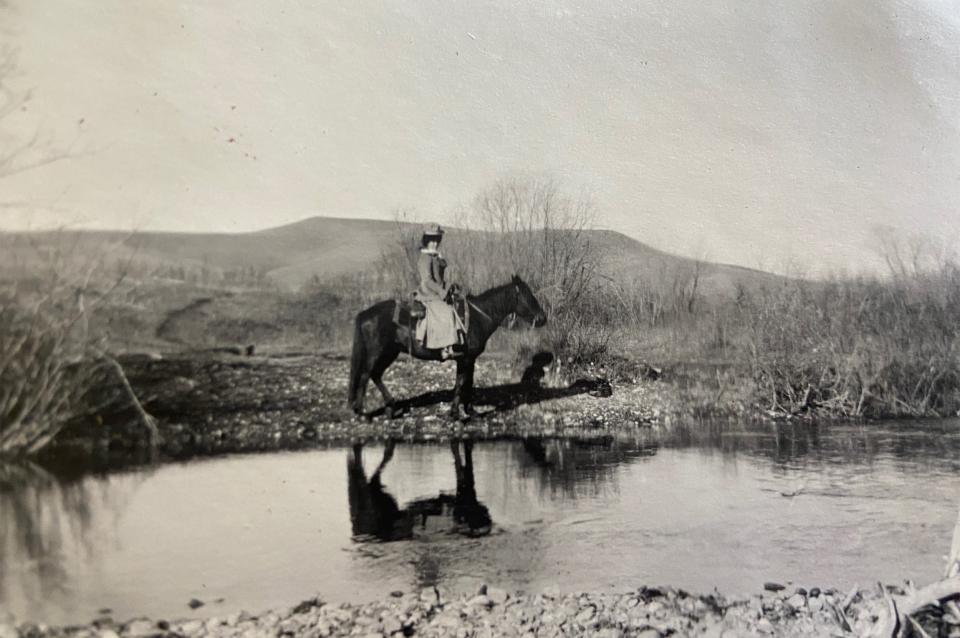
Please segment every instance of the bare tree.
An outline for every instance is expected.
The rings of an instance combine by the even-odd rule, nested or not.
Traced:
[[[941,270],[952,261],[951,252],[944,242],[928,235],[916,233],[905,233],[891,227],[877,225],[873,232],[876,243],[873,248],[886,265],[890,274],[895,280],[902,281],[916,278],[931,272]]]
[[[449,250],[456,253],[455,267],[459,276],[475,287],[501,283],[513,274],[518,274],[529,282],[553,311],[574,307],[597,282],[600,254],[587,235],[595,219],[595,210],[589,198],[567,196],[555,180],[509,178],[500,180],[476,196],[471,203],[458,211],[456,224],[467,231],[452,239]]]

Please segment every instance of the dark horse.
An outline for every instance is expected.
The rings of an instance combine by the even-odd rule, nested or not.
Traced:
[[[388,417],[395,416],[395,401],[381,380],[385,371],[396,359],[401,352],[408,352],[418,359],[429,360],[441,360],[440,350],[424,348],[417,342],[410,327],[408,308],[401,306],[398,323],[393,323],[397,300],[385,300],[360,312],[356,318],[349,388],[349,403],[355,413],[361,416],[368,381],[372,380],[383,396]],[[452,418],[460,418],[460,406],[469,415],[473,413],[472,395],[475,360],[484,351],[487,341],[508,316],[512,315],[539,327],[546,323],[546,316],[528,285],[515,275],[511,282],[488,290],[477,296],[467,296],[466,302],[470,307],[470,319],[463,351],[457,359],[457,373],[453,400],[450,410]]]

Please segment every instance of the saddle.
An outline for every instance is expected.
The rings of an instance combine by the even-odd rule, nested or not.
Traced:
[[[413,336],[416,332],[417,325],[426,318],[426,306],[419,300],[417,291],[413,291],[408,299],[398,299],[395,304],[393,316],[393,323],[406,328],[410,330],[412,347]],[[460,322],[460,329],[464,335],[469,331],[470,307],[465,297],[454,297],[453,305]]]

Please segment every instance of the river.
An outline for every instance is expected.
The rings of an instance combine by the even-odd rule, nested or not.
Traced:
[[[60,471],[57,467],[0,466],[0,607],[21,619],[61,624],[88,621],[103,613],[122,620],[139,615],[176,618],[287,606],[316,594],[329,601],[361,601],[434,585],[450,590],[470,590],[482,583],[535,592],[555,583],[563,591],[618,591],[642,585],[668,584],[702,592],[757,592],[767,580],[844,588],[877,582],[930,581],[940,576],[960,498],[960,420],[862,425],[758,424],[700,424],[659,436],[586,441],[535,439],[449,444],[398,444],[222,457],[97,474]],[[206,603],[194,611],[186,604],[193,598]]]

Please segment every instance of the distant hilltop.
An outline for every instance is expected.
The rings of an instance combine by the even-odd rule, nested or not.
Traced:
[[[5,233],[7,240],[23,239],[35,247],[56,242],[61,245],[80,246],[88,243],[91,249],[99,245],[122,243],[125,250],[159,265],[205,266],[223,271],[244,268],[255,268],[284,287],[297,288],[316,275],[325,278],[363,271],[374,265],[383,253],[395,247],[399,238],[398,223],[393,221],[328,217],[319,216],[264,230],[242,233],[202,233],[98,231],[78,230]],[[584,233],[602,256],[603,269],[606,274],[629,283],[636,274],[655,280],[699,268],[700,290],[706,295],[732,296],[739,285],[749,288],[783,279],[778,275],[742,267],[695,260],[663,252],[618,232],[607,230],[589,230]],[[450,228],[450,232],[477,232]]]

